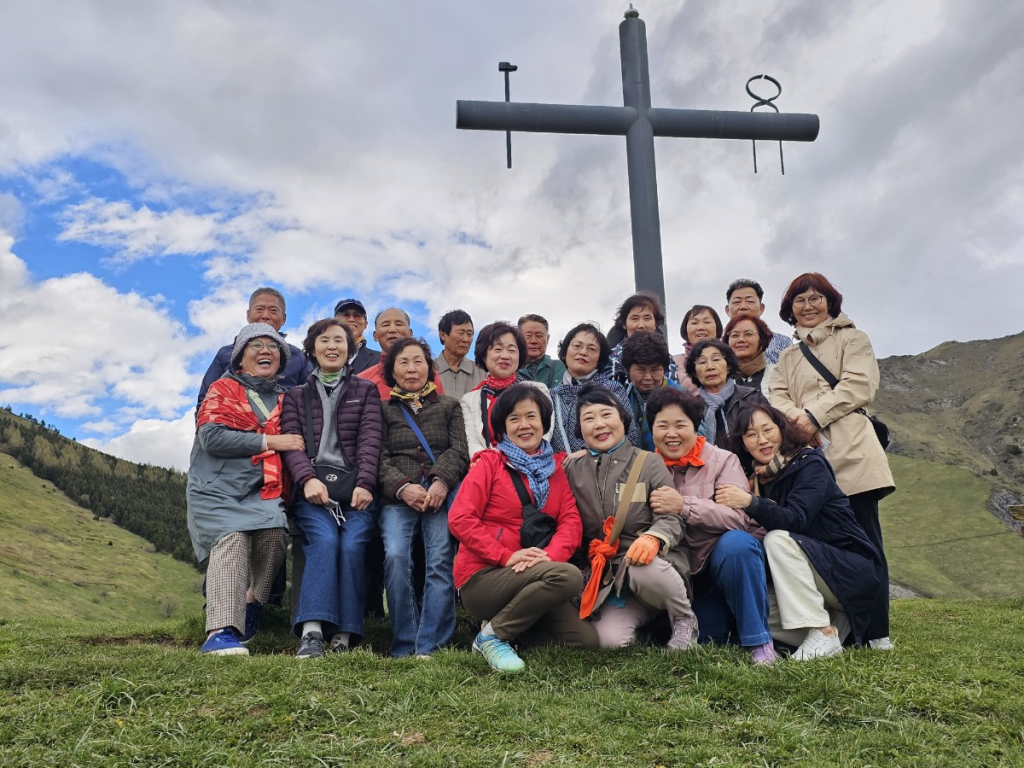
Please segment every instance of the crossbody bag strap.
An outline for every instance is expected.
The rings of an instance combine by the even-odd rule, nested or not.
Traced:
[[[520,501],[525,510],[528,506],[533,506],[533,502],[531,498],[521,475],[513,468],[506,464],[506,469],[509,474]]]
[[[308,458],[312,461],[316,455],[316,449],[314,446],[314,434],[312,414],[312,399],[311,386],[307,384],[302,387],[303,391],[305,422],[305,437],[306,451]]]
[[[416,436],[419,442],[429,457],[432,463],[436,463],[436,459],[419,427],[416,422],[410,409],[404,402],[399,405],[405,419]]]
[[[270,416],[270,412],[260,396],[254,389],[246,389],[246,391],[251,403],[263,414],[265,420],[269,420]]]
[[[641,471],[649,452],[640,450],[631,468],[625,484],[620,495],[619,502],[611,532],[609,536],[609,544],[617,541],[624,526],[629,506],[632,501],[634,490],[637,485]]]
[[[799,346],[804,356],[821,377],[829,384],[831,389],[835,389],[839,381],[816,356],[811,353],[806,344],[801,341]]]
[[[482,387],[480,391],[482,422],[482,436],[484,441],[485,447],[490,447],[492,444],[490,425],[489,412],[487,397],[487,389]]]

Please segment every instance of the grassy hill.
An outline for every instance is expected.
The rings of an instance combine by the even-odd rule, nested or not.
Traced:
[[[195,590],[202,577],[193,567],[156,552],[152,544],[77,506],[48,482],[35,476],[10,456],[0,453],[0,618],[9,620],[31,617],[57,617],[99,621],[151,621],[202,609],[202,596]]]

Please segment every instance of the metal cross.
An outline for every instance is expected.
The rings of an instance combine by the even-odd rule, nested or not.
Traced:
[[[639,12],[630,6],[619,29],[624,107],[507,102],[457,101],[456,127],[460,129],[610,135],[625,135],[631,212],[635,282],[637,289],[655,292],[664,304],[665,296],[654,152],[654,136],[753,140],[814,141],[819,133],[819,117],[813,114],[722,111],[655,108],[651,106],[650,81],[645,23],[639,18]]]

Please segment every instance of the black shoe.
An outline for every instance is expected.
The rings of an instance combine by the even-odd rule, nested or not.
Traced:
[[[323,638],[321,632],[309,632],[302,636],[296,656],[296,658],[301,659],[322,658],[325,653]]]

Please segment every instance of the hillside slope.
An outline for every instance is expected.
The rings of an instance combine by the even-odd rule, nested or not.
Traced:
[[[0,618],[69,617],[92,621],[153,621],[201,610],[203,599],[196,589],[203,578],[193,567],[156,552],[152,544],[74,504],[47,481],[41,480],[11,457],[0,452],[0,578]]]

